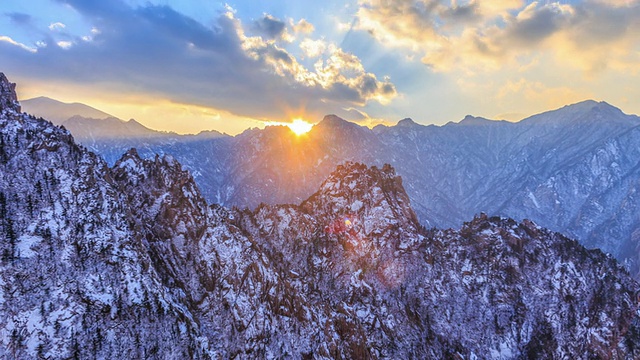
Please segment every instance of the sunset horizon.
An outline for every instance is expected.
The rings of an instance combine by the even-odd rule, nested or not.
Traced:
[[[212,129],[233,134],[272,123],[289,123],[298,117],[314,123],[331,113],[369,127],[409,117],[422,124],[444,124],[470,115],[511,121],[585,100],[607,101],[627,113],[640,114],[640,43],[640,2],[629,0],[581,0],[549,2],[511,1],[413,1],[394,4],[377,0],[326,2],[321,6],[281,1],[262,4],[240,1],[234,3],[113,1],[99,5],[83,0],[54,1],[37,0],[28,4],[9,1],[0,17],[0,59],[8,76],[18,83],[20,99],[44,96],[65,102],[81,102],[123,119],[133,118],[150,128],[187,134]]]
[[[256,120],[254,124],[245,128],[239,128],[235,131],[227,131],[223,130],[224,126],[220,128],[213,128],[202,129],[195,131],[184,131],[158,128],[154,128],[153,125],[148,125],[138,119],[131,117],[122,118],[106,112],[105,113],[122,121],[128,121],[133,120],[154,131],[174,133],[180,135],[195,135],[210,131],[214,131],[233,136],[238,135],[248,130],[255,129],[262,129],[272,126],[279,126],[288,127],[295,134],[299,136],[311,131],[312,127],[318,124],[326,117],[335,114],[328,113],[318,118],[304,118],[297,117],[289,120],[285,119],[281,121],[260,121]],[[468,114],[458,119],[453,119],[440,124],[426,123],[410,117],[405,117],[387,120],[380,119],[374,123],[370,122],[363,123],[353,119],[347,118],[342,119],[371,129],[379,125],[390,126],[394,126],[405,119],[410,119],[420,125],[429,125],[444,126],[450,123],[459,123],[469,116],[481,118],[492,121],[506,121],[514,123],[524,120],[530,117],[562,109],[563,108],[589,102],[604,103],[619,109],[625,114],[630,115],[639,115],[637,114],[629,113],[618,107],[605,101],[600,101],[592,99],[586,99],[573,103],[563,105],[557,108],[550,108],[537,113],[525,116],[520,114],[516,118],[507,116],[507,117],[490,118]],[[59,102],[64,105],[85,105],[102,113],[102,109],[86,104],[78,102],[64,102],[45,96],[38,96],[40,97],[18,100],[27,104],[31,101],[36,101],[42,98]],[[47,112],[29,111],[30,106],[26,105],[25,109],[27,113],[47,118]],[[93,117],[89,116],[88,118],[102,119],[102,117]]]

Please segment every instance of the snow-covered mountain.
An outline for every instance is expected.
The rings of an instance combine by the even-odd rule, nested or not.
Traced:
[[[336,166],[346,161],[355,161],[378,166],[388,163],[393,165],[402,177],[416,213],[421,222],[429,226],[457,228],[466,220],[481,212],[521,219],[529,218],[544,226],[576,238],[590,248],[600,248],[629,264],[636,277],[640,272],[640,219],[639,177],[640,118],[623,113],[618,109],[604,102],[587,101],[534,116],[517,123],[490,120],[468,116],[460,122],[437,126],[422,126],[406,118],[394,126],[379,126],[371,130],[329,115],[306,135],[298,137],[285,127],[248,130],[235,137],[219,136],[191,141],[186,137],[160,138],[155,140],[107,139],[98,144],[86,139],[79,141],[102,154],[111,165],[130,147],[137,147],[142,157],[151,158],[157,154],[171,154],[191,172],[208,202],[254,208],[260,204],[298,203],[311,195]]]
[[[640,327],[636,296],[639,286],[613,258],[531,223],[480,215],[457,230],[424,229],[417,220],[401,178],[390,165],[375,167],[349,162],[334,169],[309,197],[297,205],[262,205],[253,210],[230,209],[206,203],[190,173],[169,155],[144,159],[134,150],[128,151],[110,168],[105,161],[75,142],[69,132],[46,121],[21,113],[11,84],[0,75],[0,358],[143,358],[147,359],[290,358],[412,358],[495,359],[530,358],[624,359],[640,357]]]

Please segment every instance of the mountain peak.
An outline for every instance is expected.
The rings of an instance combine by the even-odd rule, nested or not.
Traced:
[[[573,104],[564,106],[562,109],[574,109],[580,111],[610,111],[621,112],[620,109],[604,101],[599,102],[594,100],[587,100]]]
[[[405,118],[397,122],[396,126],[401,127],[410,127],[419,126],[419,124],[418,124],[410,118]]]
[[[17,113],[21,113],[21,108],[17,99],[17,96],[15,91],[16,85],[15,83],[11,83],[7,78],[4,73],[0,72],[0,111],[8,110],[12,110]]]
[[[598,123],[602,121],[610,123],[615,121],[619,123],[628,123],[630,117],[626,115],[618,108],[603,101],[598,102],[593,100],[587,100],[573,104],[564,106],[558,109],[549,111],[534,115],[522,120],[522,123],[534,122],[540,124],[547,124],[551,125],[559,123],[557,122],[582,124],[589,123]]]
[[[492,123],[497,123],[496,121],[490,120],[482,117],[478,117],[470,115],[466,115],[459,123],[459,124],[464,125],[484,125]]]
[[[358,216],[363,220],[370,217],[370,224],[379,224],[380,226],[371,225],[370,232],[375,228],[383,228],[389,224],[396,223],[403,223],[408,226],[418,227],[418,220],[410,205],[410,201],[403,186],[401,177],[397,176],[394,168],[386,163],[381,169],[375,166],[369,167],[361,163],[353,162],[345,162],[337,167],[335,171],[325,180],[318,191],[301,205],[313,214],[319,212],[334,215],[345,215]]]
[[[370,168],[362,163],[348,161],[337,166],[336,170],[330,174],[320,187],[319,191],[310,198],[318,197],[324,200],[329,199],[360,197],[357,193],[361,192],[365,193],[370,191],[370,190],[386,180],[392,180],[396,178],[395,170],[390,165],[386,165],[382,170],[374,166]],[[340,206],[341,201],[337,201],[336,206]]]
[[[214,138],[229,137],[229,135],[225,133],[222,133],[216,130],[204,130],[192,136],[194,136],[200,138],[205,138],[210,139]]]
[[[139,155],[136,148],[131,148],[117,161],[113,168],[115,169],[119,169],[125,173],[126,173],[128,178],[134,178],[134,176],[143,172],[143,165],[142,167],[143,159]]]
[[[324,116],[323,120],[317,124],[318,127],[325,128],[335,128],[344,126],[348,124],[349,124],[349,122],[333,114],[329,114],[329,115]]]
[[[112,118],[114,116],[102,111],[84,104],[76,102],[72,103],[67,103],[46,97],[43,96],[35,98],[29,99],[21,101],[22,106],[26,112],[35,116],[43,117],[57,125],[59,125],[71,118],[75,116],[79,116],[83,118],[100,119]]]

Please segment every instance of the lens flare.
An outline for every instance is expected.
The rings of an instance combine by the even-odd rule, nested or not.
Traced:
[[[306,121],[302,119],[295,119],[290,123],[286,125],[297,135],[301,135],[306,133],[312,129],[313,125],[314,124],[309,123]]]

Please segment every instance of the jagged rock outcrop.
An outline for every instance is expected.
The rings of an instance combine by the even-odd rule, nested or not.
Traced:
[[[358,164],[348,164],[335,171],[317,193],[299,206],[261,206],[253,212],[241,214],[243,226],[256,238],[265,239],[267,252],[276,256],[280,267],[289,270],[303,284],[308,283],[308,301],[320,305],[329,304],[331,323],[337,330],[342,341],[353,344],[343,356],[355,358],[399,358],[408,357],[445,358],[459,356],[463,358],[620,358],[638,356],[634,343],[636,328],[635,282],[625,275],[622,283],[607,276],[626,273],[615,261],[598,250],[587,250],[576,242],[542,228],[529,221],[519,223],[511,219],[481,215],[464,225],[461,230],[425,230],[419,226],[408,204],[408,198],[390,166],[381,170]],[[612,302],[625,309],[625,321],[618,315],[592,316],[611,306]],[[604,339],[595,334],[614,324],[615,331],[606,330]]]
[[[16,83],[10,83],[4,74],[5,73],[0,73],[0,112],[7,110],[19,113],[21,112],[21,109],[17,99],[17,95],[15,91]]]
[[[611,257],[529,222],[479,215],[459,230],[427,230],[419,224],[401,180],[391,166],[371,167],[351,162],[337,168],[309,198],[297,205],[262,205],[253,210],[229,209],[216,205],[207,205],[190,174],[171,156],[142,159],[135,150],[128,151],[111,169],[102,159],[75,143],[68,131],[8,108],[0,113],[0,352],[2,358],[212,358],[494,358],[638,358],[640,334],[636,297],[639,286]]]

